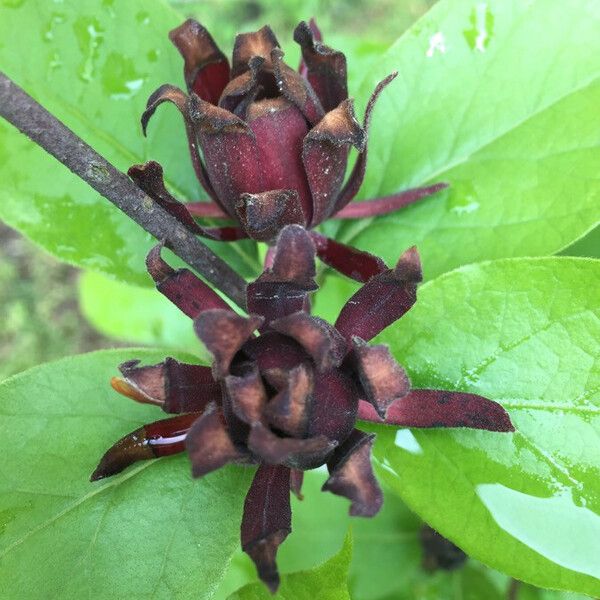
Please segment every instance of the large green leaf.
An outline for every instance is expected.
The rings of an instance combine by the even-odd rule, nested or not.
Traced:
[[[282,600],[313,600],[317,597],[321,600],[351,600],[347,585],[347,577],[350,561],[352,557],[352,537],[348,535],[340,551],[333,557],[322,565],[308,571],[289,574],[282,576],[280,588],[275,596],[271,595],[262,582],[249,584],[229,597],[229,600],[268,600],[273,597]]]
[[[107,382],[119,363],[134,356],[153,363],[163,358],[167,352],[139,350],[100,351],[39,366],[0,384],[0,432],[3,461],[0,467],[0,578],[3,598],[143,598],[211,598],[239,542],[239,527],[243,500],[251,473],[249,469],[227,468],[198,481],[192,480],[186,456],[144,462],[103,483],[91,484],[87,478],[102,454],[116,439],[144,423],[161,418],[162,411],[126,400],[113,392]]]
[[[166,4],[157,0],[132,0],[125,2],[110,0],[67,0],[58,4],[41,0],[22,2],[4,2],[0,4],[0,65],[2,70],[87,142],[122,170],[152,157],[163,164],[168,183],[182,200],[199,198],[202,194],[192,172],[182,121],[174,107],[159,111],[149,128],[149,139],[143,138],[139,122],[148,95],[161,84],[168,82],[182,85],[182,61],[166,34],[183,19]],[[143,230],[56,161],[5,122],[0,119],[0,218],[61,259],[74,264],[110,274],[126,281],[148,286],[143,260],[153,241]],[[255,243],[220,244],[211,242],[211,246],[236,268],[248,275],[257,269]]]
[[[504,404],[518,430],[513,435],[467,430],[397,430],[379,426],[375,453],[380,475],[421,517],[473,557],[516,578],[539,586],[600,595],[600,364],[600,261],[580,258],[543,258],[535,259],[509,259],[464,267],[422,286],[417,304],[406,316],[380,336],[409,371],[414,386],[476,392]]]
[[[394,261],[400,250],[416,243],[422,253],[428,278],[457,266],[483,259],[550,254],[562,249],[599,222],[600,184],[597,161],[600,144],[600,60],[600,4],[586,0],[575,0],[567,5],[560,0],[492,0],[482,4],[469,0],[442,0],[392,46],[367,76],[358,95],[364,105],[376,82],[395,69],[401,74],[382,95],[374,115],[370,137],[369,166],[361,197],[370,198],[428,182],[448,181],[451,189],[390,216],[345,225],[339,237]]]

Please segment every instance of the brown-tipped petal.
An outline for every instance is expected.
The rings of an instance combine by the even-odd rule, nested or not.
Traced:
[[[263,461],[269,464],[284,464],[290,467],[305,470],[315,468],[323,464],[336,446],[337,442],[329,440],[326,436],[320,435],[309,438],[303,438],[279,437],[268,428],[260,423],[255,423],[252,427],[248,439],[248,448]]]
[[[270,325],[273,329],[294,339],[301,344],[314,361],[318,371],[323,372],[339,366],[346,352],[346,342],[333,326],[320,318],[312,316],[304,311],[300,311],[272,321]]]
[[[167,191],[163,177],[163,170],[160,164],[154,161],[150,161],[146,163],[129,167],[128,174],[137,185],[188,229],[194,233],[210,239],[222,241],[231,241],[247,237],[241,229],[232,227],[210,228],[205,228],[198,225],[193,218],[186,205],[178,201]],[[219,210],[218,206],[212,205]]]
[[[236,205],[236,210],[243,228],[252,239],[263,241],[269,241],[274,239],[284,226],[291,224],[305,225],[305,218],[297,191],[291,190],[276,190],[255,194],[242,194]]]
[[[106,452],[90,478],[91,482],[119,473],[132,464],[139,461],[166,456],[182,452],[185,448],[185,440],[188,432],[193,424],[202,414],[197,412],[159,421],[146,425],[123,437]]]
[[[355,361],[361,385],[367,399],[373,406],[382,419],[384,419],[389,407],[397,400],[407,395],[410,390],[410,381],[405,371],[396,361],[391,354],[388,347],[384,345],[370,346],[361,339],[355,336],[352,340]]]
[[[290,480],[290,468],[278,465],[261,465],[255,475],[245,500],[241,529],[241,543],[243,551],[251,557],[255,564],[260,578],[269,588],[271,592],[275,593],[279,585],[279,577],[275,560],[278,548],[291,531]]]
[[[408,395],[392,404],[388,410],[385,421],[381,420],[369,402],[361,401],[359,405],[358,419],[399,426],[426,428],[456,428],[461,427],[488,430],[498,432],[513,432],[514,428],[509,415],[501,405],[484,397],[470,393],[423,389],[413,389]]]
[[[118,367],[125,380],[118,379],[113,387],[119,392],[138,401],[159,405],[166,413],[183,413],[203,410],[210,401],[217,401],[220,397],[220,387],[212,377],[210,368],[205,366],[182,363],[172,358],[167,358],[164,362],[149,366],[138,366],[140,361],[134,360],[123,363]]]
[[[230,81],[224,89],[218,103],[220,107],[232,112],[241,118],[245,118],[247,109],[250,104],[266,85],[272,87],[276,85],[272,73],[268,74],[263,71],[265,59],[259,56],[256,56],[250,59],[247,70]]]
[[[365,143],[365,134],[355,117],[352,99],[346,99],[338,106],[326,114],[323,118],[308,134],[304,139],[303,145],[302,158],[313,199],[313,207],[312,226],[315,226],[325,219],[332,213],[344,179],[350,146],[354,146],[361,152]]]
[[[215,309],[202,312],[194,322],[194,327],[197,335],[214,357],[213,368],[213,376],[217,379],[221,379],[226,376],[231,362],[235,355],[246,341],[251,337],[253,332],[262,324],[263,318],[256,315],[251,315],[247,318],[240,316],[230,310]]]
[[[309,233],[303,227],[296,225],[291,225],[285,227],[280,233],[276,245],[276,249],[271,270],[272,275],[280,280],[291,281],[299,283],[312,282],[316,274],[315,265],[315,248]]]
[[[378,513],[383,503],[383,495],[373,473],[371,462],[371,449],[375,435],[354,430],[345,442],[334,453],[328,464],[330,476],[321,489],[348,498],[351,502],[349,512],[351,516],[371,517]]]
[[[263,409],[267,402],[267,395],[259,373],[257,369],[253,369],[248,373],[242,376],[234,376],[230,375],[225,378],[225,387],[231,407],[235,415],[245,423],[250,424],[261,421]]]
[[[315,374],[313,395],[307,435],[314,436],[321,434],[332,440],[342,443],[354,428],[358,406],[358,395],[353,383],[349,377],[337,370],[321,374]]]
[[[261,373],[277,369],[289,371],[300,364],[311,364],[311,359],[301,346],[291,338],[274,331],[270,330],[263,333],[259,336],[251,339],[245,344],[243,350],[245,355],[256,362]]]
[[[184,120],[190,155],[195,173],[201,185],[212,199],[223,209],[223,206],[216,194],[210,181],[205,166],[200,157],[196,135],[190,113],[191,106],[188,96],[180,89],[175,86],[164,84],[151,94],[147,102],[147,107],[141,118],[141,122],[144,135],[147,135],[147,126],[150,119],[158,107],[164,102],[171,102],[178,108]]]
[[[406,190],[397,194],[381,198],[360,202],[356,202],[348,205],[331,217],[337,219],[355,219],[364,218],[391,213],[428,197],[448,187],[448,183],[438,183],[430,186],[423,187]]]
[[[304,475],[304,471],[296,469],[291,469],[290,478],[290,491],[296,496],[298,500],[303,500],[302,487]]]
[[[279,89],[284,97],[298,108],[309,122],[314,125],[320,121],[324,116],[325,112],[320,102],[313,89],[303,77],[283,62],[283,52],[279,47],[272,50],[271,56],[275,77]]]
[[[147,270],[156,283],[157,289],[183,312],[193,319],[199,316],[203,311],[213,309],[229,309],[227,303],[222,299],[207,285],[187,269],[173,270],[161,257],[162,244],[158,244],[149,253],[146,260]]]
[[[193,92],[203,99],[216,104],[229,79],[229,64],[227,58],[220,50],[207,30],[199,23],[192,19],[188,19],[181,25],[171,31],[168,36],[184,58],[184,73],[188,91]]]
[[[295,437],[303,437],[306,433],[308,413],[310,408],[314,383],[312,373],[305,365],[300,365],[285,374],[286,378],[278,392],[269,402],[265,408],[264,414],[270,425],[277,429]]]
[[[275,48],[279,48],[279,44],[274,33],[269,26],[264,26],[259,31],[240,34],[237,35],[234,44],[233,52],[232,71],[231,75],[233,79],[248,69],[250,60],[254,57],[260,57],[265,60],[265,68],[272,68],[270,63],[272,50]]]
[[[352,171],[342,191],[339,196],[333,212],[338,212],[353,199],[361,187],[365,174],[367,162],[367,149],[368,138],[363,151],[359,154]],[[377,99],[385,87],[395,79],[398,73],[394,72],[385,78],[378,84],[371,97],[367,105],[363,122],[363,127],[367,136],[372,112]]]
[[[190,116],[202,147],[207,172],[212,185],[227,213],[237,220],[235,205],[241,193],[257,193],[265,190],[263,166],[260,161],[259,150],[254,133],[244,121],[229,111],[204,101],[193,94],[190,99]]]
[[[210,404],[202,415],[194,424],[189,431],[185,444],[192,464],[192,477],[200,477],[221,467],[231,462],[247,460],[247,455],[235,446],[230,438],[224,416],[215,404]]]
[[[353,295],[342,309],[335,325],[339,332],[350,341],[354,335],[368,341],[405,314],[415,304],[417,285],[422,279],[421,269],[418,252],[415,247],[411,247],[400,258],[395,268],[374,276]]]
[[[346,59],[343,53],[335,50],[321,43],[314,20],[310,25],[303,21],[294,30],[294,40],[301,46],[303,61],[305,68],[302,72],[316,93],[326,111],[331,110],[348,97],[347,84],[347,74]]]
[[[311,17],[309,21],[309,27],[312,33],[314,40],[318,42],[322,42],[323,38],[322,34],[317,24],[315,19]],[[304,77],[306,77],[308,69],[305,63],[303,58],[301,57],[298,69],[298,72]]]
[[[323,262],[340,273],[358,282],[365,283],[374,276],[389,269],[382,259],[374,255],[343,244],[320,234],[315,231],[311,231],[310,235],[315,245],[317,254]]]

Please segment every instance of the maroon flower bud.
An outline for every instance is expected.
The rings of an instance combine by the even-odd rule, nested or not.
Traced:
[[[195,20],[188,20],[170,33],[170,38],[182,55],[188,94],[171,85],[162,85],[150,97],[142,119],[144,131],[156,108],[165,101],[174,103],[183,115],[193,164],[199,181],[213,202],[180,204],[170,196],[168,202],[181,219],[195,228],[196,233],[217,239],[230,240],[245,237],[271,242],[286,224],[299,224],[309,229],[329,218],[357,218],[387,213],[441,190],[447,184],[439,184],[407,191],[388,197],[348,206],[360,188],[366,169],[369,120],[376,100],[383,88],[395,78],[396,72],[380,82],[369,101],[362,126],[356,119],[352,100],[348,98],[345,55],[323,44],[316,24],[299,23],[293,38],[301,47],[302,59],[298,73],[283,62],[283,53],[275,36],[268,25],[256,32],[237,35],[231,66],[206,29]],[[361,281],[369,279],[361,271],[352,269],[347,248],[339,243],[332,251],[326,239],[316,242],[317,253],[322,260]],[[130,174],[146,192],[158,200],[166,196],[161,177],[148,182],[143,169],[159,170],[155,162],[133,167]],[[204,229],[195,224],[189,215],[231,218],[239,227]],[[344,186],[348,156],[352,145],[360,153],[353,170]]]
[[[213,291],[186,269],[175,271],[162,260],[159,246],[148,255],[147,266],[159,290],[194,320],[194,330],[213,356],[213,367],[183,364],[171,359],[153,366],[141,366],[134,360],[120,366],[123,379],[113,379],[113,388],[134,400],[159,405],[166,413],[185,413],[144,426],[120,440],[104,456],[91,478],[96,480],[119,472],[134,462],[188,450],[194,477],[202,476],[230,462],[259,465],[247,496],[241,528],[242,547],[256,563],[259,575],[273,592],[279,581],[275,559],[277,550],[291,528],[290,490],[300,496],[303,471],[327,464],[330,475],[322,489],[349,498],[351,515],[374,516],[382,505],[382,494],[372,470],[370,456],[374,436],[356,429],[356,418],[408,427],[467,427],[497,431],[514,431],[509,416],[499,404],[474,394],[433,390],[411,390],[408,376],[384,345],[370,346],[367,342],[413,307],[422,273],[416,248],[406,251],[393,269],[380,269],[344,306],[334,326],[308,313],[308,294],[315,290],[315,245],[309,233],[299,225],[287,225],[279,235],[270,267],[248,287],[248,317],[234,312]]]

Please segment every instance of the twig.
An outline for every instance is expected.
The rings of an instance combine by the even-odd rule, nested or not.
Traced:
[[[0,70],[0,115],[58,160],[121,210],[157,239],[165,241],[165,245],[211,283],[239,305],[245,307],[246,285],[243,279],[194,235],[152,199],[146,195],[123,173],[118,170],[45,109],[4,74]]]

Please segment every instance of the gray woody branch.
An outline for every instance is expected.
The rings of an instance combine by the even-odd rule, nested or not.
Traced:
[[[164,241],[166,246],[206,279],[240,306],[245,308],[246,294],[246,283],[242,278],[175,218],[144,193],[123,173],[117,169],[88,145],[5,75],[0,70],[0,115],[58,160],[157,239]]]

